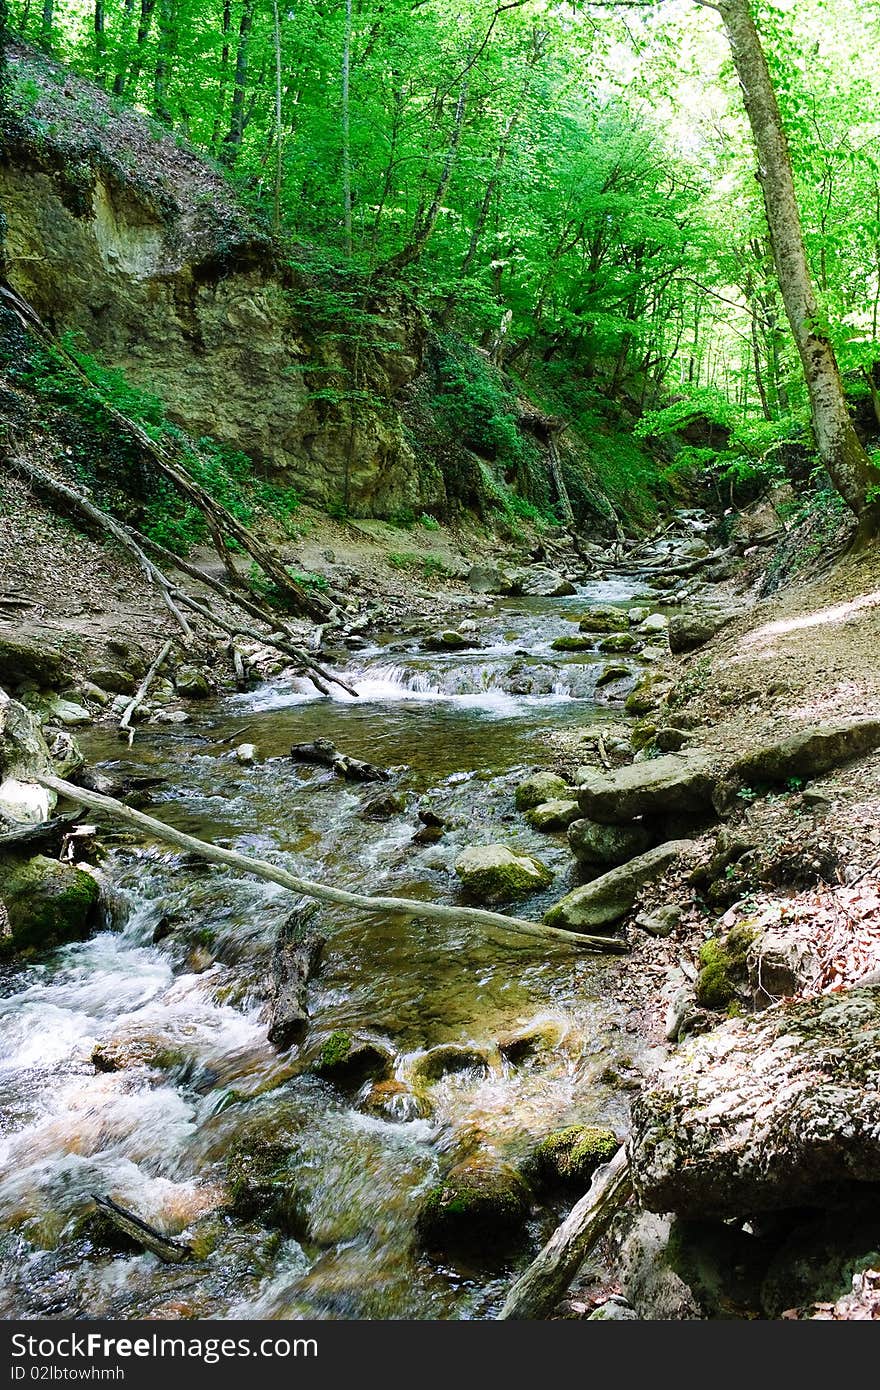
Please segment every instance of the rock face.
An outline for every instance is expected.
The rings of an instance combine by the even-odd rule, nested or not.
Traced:
[[[880,986],[857,988],[773,1008],[750,1019],[738,1019],[683,1045],[634,1103],[631,1148],[634,1185],[642,1204],[651,1210],[692,1217],[724,1219],[799,1206],[821,1207],[854,1184],[880,1181]]]
[[[0,820],[38,823],[47,818],[56,802],[55,794],[33,784],[30,780],[33,775],[53,771],[48,748],[37,721],[31,712],[0,689]]]
[[[502,844],[467,848],[455,861],[455,871],[469,895],[481,903],[492,905],[510,901],[547,887],[552,881],[552,874],[543,864],[529,856],[515,853]]]
[[[678,858],[692,849],[693,841],[679,840],[662,844],[566,895],[545,914],[544,919],[548,925],[578,931],[605,930],[612,927],[631,910],[642,887],[659,876]]]
[[[93,925],[95,908],[99,894],[98,884],[89,873],[38,854],[23,863],[0,863],[0,900],[5,905],[11,934],[5,941],[7,950],[41,950],[86,936]]]
[[[107,95],[42,62],[38,67],[17,44],[8,46],[12,72],[39,88],[33,112],[6,133],[0,197],[7,223],[6,244],[12,287],[27,298],[46,322],[83,333],[90,350],[163,399],[176,420],[196,437],[208,435],[277,471],[304,496],[325,507],[346,495],[353,514],[385,517],[404,507],[430,510],[447,500],[440,470],[415,458],[397,410],[388,408],[421,370],[427,328],[420,311],[400,294],[377,294],[369,308],[381,321],[382,348],[364,347],[359,358],[360,382],[377,404],[361,403],[349,450],[350,412],[317,397],[330,383],[351,381],[351,346],[327,332],[319,307],[297,308],[315,295],[309,269],[281,265],[263,228],[241,207],[223,175],[131,112],[118,112]]]
[[[691,818],[710,811],[714,781],[708,760],[698,755],[687,757],[667,756],[623,767],[610,774],[595,771],[582,774],[578,791],[580,808],[586,817],[606,824],[621,824],[642,817],[663,817],[671,815],[685,815]]]

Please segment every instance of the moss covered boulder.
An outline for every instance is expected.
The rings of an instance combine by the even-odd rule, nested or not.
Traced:
[[[485,1242],[511,1238],[521,1231],[529,1212],[530,1191],[522,1176],[511,1166],[480,1155],[460,1163],[449,1172],[444,1181],[429,1191],[418,1217],[417,1230],[422,1243],[430,1248],[443,1249],[481,1245]]]
[[[430,1049],[416,1059],[412,1066],[411,1073],[413,1078],[421,1081],[434,1082],[440,1080],[443,1076],[468,1071],[475,1071],[484,1076],[489,1070],[486,1057],[474,1048],[456,1044],[441,1044]]]
[[[390,1050],[376,1040],[355,1036],[341,1029],[332,1033],[324,1040],[311,1060],[309,1068],[314,1074],[347,1088],[357,1088],[370,1079],[386,1079],[390,1074],[393,1058]]]
[[[529,810],[526,814],[526,819],[533,828],[542,832],[558,832],[566,830],[580,815],[578,801],[566,798],[560,798],[545,802]]]
[[[586,818],[580,818],[573,821],[568,830],[568,840],[573,853],[580,864],[595,871],[618,866],[643,853],[649,848],[654,838],[649,828],[639,821],[626,825],[608,825]]]
[[[732,928],[723,941],[714,937],[703,944],[699,952],[700,969],[695,986],[696,1000],[704,1009],[726,1009],[733,1003],[746,983],[748,975],[748,954],[756,935],[756,930],[743,922]]]
[[[547,769],[532,774],[519,784],[515,793],[515,804],[518,811],[524,812],[543,804],[558,799],[565,799],[570,793],[570,788],[563,778]]]
[[[570,652],[591,651],[595,649],[597,641],[597,634],[576,634],[574,635],[564,635],[557,638],[551,643],[551,648],[557,651]]]
[[[629,629],[630,623],[626,612],[610,607],[598,607],[590,610],[580,619],[579,628],[581,632],[605,634],[615,632],[624,632]]]
[[[455,871],[468,895],[479,903],[489,905],[502,904],[545,888],[552,882],[552,873],[544,864],[528,855],[515,853],[502,844],[466,848],[455,862]]]
[[[293,1151],[285,1142],[248,1136],[237,1142],[230,1152],[227,1163],[227,1177],[230,1211],[242,1220],[258,1220],[277,1227],[289,1235],[302,1238],[306,1233],[306,1220],[303,1198],[294,1181],[292,1169]]]
[[[4,941],[5,951],[41,950],[87,936],[94,925],[99,894],[98,884],[89,873],[38,854],[27,861],[0,860],[0,897],[6,909],[11,934]]]
[[[637,639],[629,631],[610,634],[601,638],[597,644],[597,648],[600,652],[613,654],[633,652],[640,645]]]
[[[543,1185],[562,1185],[584,1189],[588,1186],[594,1172],[600,1165],[609,1161],[619,1147],[620,1141],[612,1130],[605,1127],[574,1125],[555,1131],[542,1140],[524,1165],[524,1173],[531,1182]]]

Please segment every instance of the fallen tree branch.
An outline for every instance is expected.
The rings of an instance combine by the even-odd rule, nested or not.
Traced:
[[[129,729],[131,719],[144,700],[150,685],[171,650],[172,642],[169,638],[164,644],[150,667],[132,699],[126,707],[120,720],[119,727],[120,732]],[[130,747],[135,732],[131,729],[129,740]]]
[[[209,843],[171,827],[108,796],[86,790],[49,774],[34,774],[31,780],[92,811],[102,812],[139,829],[158,840],[184,850],[206,861],[255,876],[307,897],[360,911],[396,913],[411,917],[448,922],[471,922],[477,925],[535,937],[549,943],[565,943],[582,948],[624,953],[629,949],[622,939],[576,933],[480,909],[447,905],[395,897],[368,897],[298,877],[267,861],[253,858]]]
[[[616,1213],[630,1197],[632,1185],[628,1158],[624,1144],[608,1163],[597,1170],[587,1193],[575,1206],[535,1259],[511,1287],[498,1319],[540,1319],[551,1313],[567,1289],[590,1250],[604,1233]]]
[[[167,1237],[134,1214],[121,1206],[112,1199],[93,1194],[99,1212],[113,1225],[129,1238],[156,1256],[165,1263],[181,1263],[194,1259],[194,1253],[190,1246]]]

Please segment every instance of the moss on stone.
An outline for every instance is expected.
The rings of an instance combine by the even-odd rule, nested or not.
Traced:
[[[316,1063],[316,1068],[323,1071],[331,1070],[345,1062],[351,1051],[353,1040],[348,1033],[341,1031],[335,1031],[323,1044]]]
[[[229,1208],[235,1216],[245,1220],[258,1218],[296,1237],[302,1237],[306,1231],[306,1221],[301,1196],[296,1187],[290,1170],[291,1149],[282,1142],[251,1137],[243,1140],[233,1147],[228,1160],[227,1173]]]
[[[430,1246],[445,1248],[473,1244],[489,1238],[498,1239],[514,1235],[524,1224],[530,1205],[529,1188],[521,1175],[512,1166],[481,1158],[471,1158],[453,1168],[444,1181],[430,1190],[418,1216],[417,1229],[422,1242]]]
[[[0,896],[8,912],[11,935],[6,952],[43,949],[85,937],[92,926],[99,893],[98,883],[89,873],[38,854],[23,863],[0,862]]]
[[[524,1172],[530,1179],[546,1185],[557,1183],[585,1187],[589,1182],[596,1168],[610,1160],[619,1147],[620,1141],[612,1130],[605,1127],[575,1125],[550,1133],[537,1147],[524,1165]]]

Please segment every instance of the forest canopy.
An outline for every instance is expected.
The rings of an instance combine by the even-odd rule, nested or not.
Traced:
[[[749,124],[721,19],[714,6],[680,0],[651,4],[548,5],[539,1],[344,0],[328,5],[240,0],[12,0],[11,23],[18,31],[205,151],[229,170],[245,197],[287,238],[289,256],[381,281],[411,284],[437,320],[493,348],[518,373],[540,370],[562,393],[591,388],[635,407],[643,435],[683,426],[698,416],[741,435],[751,458],[771,459],[778,441],[804,438],[809,419],[807,390],[780,293]],[[876,112],[878,18],[852,0],[758,3],[751,6],[788,139],[808,264],[817,296],[814,332],[831,343],[849,392],[879,402],[873,373],[880,311],[880,124]]]

